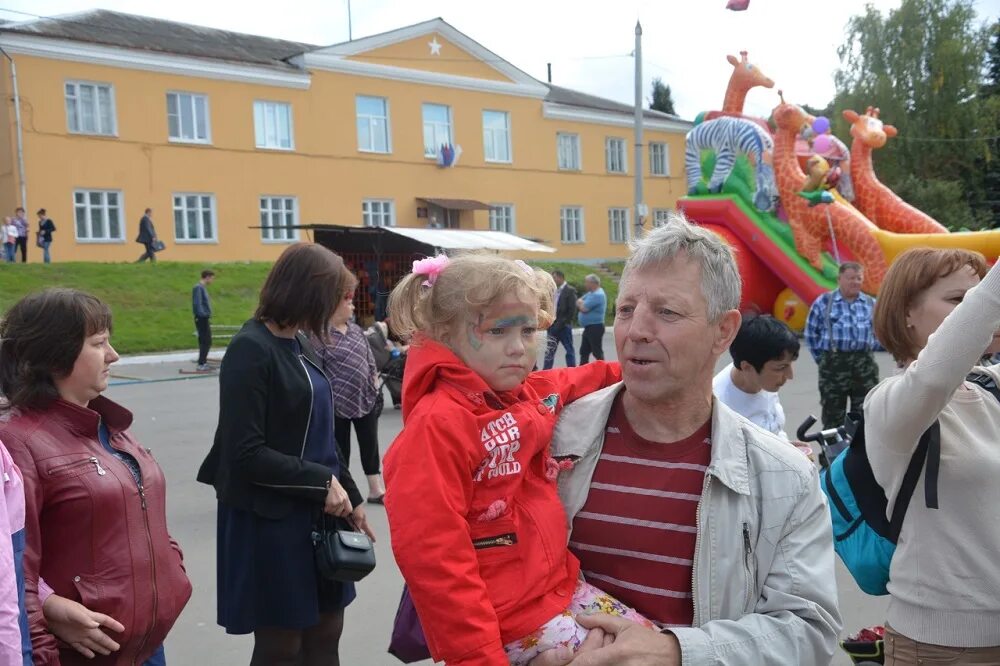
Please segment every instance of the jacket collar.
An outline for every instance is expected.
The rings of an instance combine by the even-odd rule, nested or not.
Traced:
[[[581,398],[564,409],[556,425],[552,446],[552,456],[582,458],[590,454],[599,453],[603,445],[607,422],[616,397],[624,388],[624,383],[621,382]],[[744,428],[739,416],[713,395],[711,460],[707,473],[713,475],[735,492],[745,495],[750,495],[749,469]]]
[[[107,427],[110,434],[114,435],[129,428],[133,421],[133,414],[122,406],[103,396],[98,396],[85,407],[74,404],[61,399],[54,400],[46,410],[40,414],[40,418],[50,418],[59,423],[74,433],[87,436],[97,437],[99,424],[102,420]]]
[[[404,418],[421,398],[437,388],[445,387],[465,399],[471,407],[487,406],[491,409],[502,409],[504,405],[517,400],[524,389],[524,384],[512,391],[497,393],[474,371],[464,364],[450,348],[421,334],[414,342],[407,356],[403,390],[403,410]]]

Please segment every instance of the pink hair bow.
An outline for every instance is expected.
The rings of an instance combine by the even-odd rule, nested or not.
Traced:
[[[442,254],[434,257],[414,261],[412,267],[412,272],[417,275],[423,275],[427,278],[423,281],[422,286],[427,287],[431,287],[435,283],[438,276],[442,273],[449,263],[449,259],[446,255]]]

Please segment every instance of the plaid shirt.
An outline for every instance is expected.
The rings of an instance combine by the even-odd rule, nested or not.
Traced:
[[[377,396],[377,379],[378,375],[372,351],[362,330],[357,324],[350,322],[345,334],[331,327],[329,344],[325,344],[314,338],[312,341],[322,362],[324,372],[330,381],[333,392],[335,413],[339,418],[360,418],[372,412]]]
[[[838,290],[821,294],[811,306],[807,319],[804,335],[814,360],[818,361],[821,354],[828,351],[871,351],[884,349],[874,337],[873,326],[873,312],[876,300],[862,292],[853,302],[846,301]]]

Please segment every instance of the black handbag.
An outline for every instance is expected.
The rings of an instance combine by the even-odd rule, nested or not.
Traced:
[[[333,519],[324,515],[320,517],[311,535],[314,549],[317,572],[326,580],[342,582],[358,582],[374,570],[376,563],[374,547],[368,536],[357,530],[353,523],[341,518]]]

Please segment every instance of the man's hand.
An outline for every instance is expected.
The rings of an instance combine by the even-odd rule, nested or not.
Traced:
[[[576,654],[570,648],[563,646],[543,652],[529,663],[529,666],[564,666],[573,661],[576,655],[601,648],[608,645],[613,641],[613,637],[605,633],[603,629],[596,628],[590,630]]]
[[[588,615],[577,615],[577,621],[584,627],[590,629],[602,629],[606,635],[613,639],[613,643],[605,648],[587,652],[580,651],[572,661],[573,666],[681,666],[680,646],[674,634],[661,634],[625,619],[601,613]]]
[[[43,603],[43,614],[50,632],[89,659],[94,658],[96,654],[107,655],[118,650],[121,646],[101,630],[102,626],[119,633],[124,631],[124,626],[112,617],[92,611],[81,604],[53,593]]]

